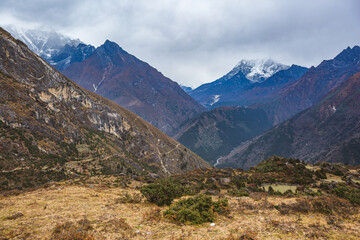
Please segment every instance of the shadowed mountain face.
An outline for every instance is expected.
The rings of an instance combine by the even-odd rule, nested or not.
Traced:
[[[290,86],[278,92],[278,96],[274,99],[260,106],[260,107],[266,111],[271,121],[277,124],[293,116],[297,113],[311,106],[316,103],[329,92],[329,91],[338,86],[347,79],[347,78],[360,71],[360,46],[356,46],[352,48],[349,47],[343,51],[332,60],[323,61],[319,66],[311,68],[306,74]]]
[[[340,162],[350,164],[359,164],[360,144],[360,73],[356,73],[338,87],[334,89],[321,99],[318,103],[265,133],[257,137],[253,140],[238,147],[230,154],[220,160],[220,167],[224,167],[228,166],[237,167],[248,168],[273,155],[278,155],[286,157],[298,158],[307,162],[325,161],[332,162]],[[351,50],[347,49],[345,53]]]
[[[129,54],[115,43],[107,40],[103,45],[96,49],[94,53],[82,62],[74,63],[62,72],[83,87],[107,98],[138,114],[143,118],[157,127],[166,133],[172,135],[181,123],[189,119],[199,113],[205,110],[202,106],[184,92],[178,84],[165,77],[159,72],[148,64]]]
[[[0,28],[0,123],[1,133],[0,180],[6,180],[10,189],[13,181],[20,183],[20,178],[27,179],[32,179],[37,183],[55,178],[60,179],[79,174],[97,174],[101,173],[114,174],[124,173],[139,174],[153,172],[163,175],[180,172],[201,167],[205,167],[209,165],[196,155],[133,113],[108,100],[80,87],[47,64],[47,63],[28,49],[25,44],[15,39],[8,33]],[[118,62],[110,61],[115,64]]]
[[[221,107],[208,112],[202,113],[188,122],[183,126],[175,137],[180,142],[189,148],[211,164],[215,164],[217,159],[222,156],[229,154],[231,150],[240,144],[260,134],[269,129],[272,125],[268,120],[264,111],[260,110],[252,109],[241,107]]]

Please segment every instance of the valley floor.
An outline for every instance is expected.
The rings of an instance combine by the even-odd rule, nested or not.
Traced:
[[[164,211],[167,207],[158,207],[143,200],[139,203],[123,203],[124,196],[131,196],[135,202],[142,198],[138,187],[141,183],[135,181],[129,182],[124,186],[118,186],[119,180],[115,177],[99,177],[81,181],[70,181],[58,183],[29,191],[15,191],[4,194],[0,197],[0,239],[69,239],[67,238],[60,238],[58,233],[65,229],[66,222],[70,222],[67,226],[75,225],[82,226],[82,230],[89,234],[87,239],[313,239],[360,239],[360,215],[358,209],[353,209],[355,214],[345,214],[340,216],[335,214],[329,215],[311,212],[307,213],[282,213],[273,206],[283,204],[288,205],[297,202],[298,196],[290,197],[268,196],[262,193],[253,193],[248,197],[228,197],[231,212],[229,216],[217,216],[214,227],[208,223],[200,225],[178,225],[162,217],[158,210]]]

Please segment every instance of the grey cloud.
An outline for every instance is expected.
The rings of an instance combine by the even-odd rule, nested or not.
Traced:
[[[30,22],[59,31],[94,45],[100,45],[107,39],[113,40],[129,52],[152,65],[174,80],[187,85],[196,86],[202,83],[212,81],[226,73],[242,58],[254,58],[271,57],[286,64],[317,65],[324,59],[332,58],[345,47],[359,44],[360,38],[360,13],[360,2],[356,0],[311,0],[299,1],[277,0],[260,1],[248,0],[191,0],[124,0],[120,1],[112,0],[104,1],[76,0],[47,1],[43,0],[29,1],[16,1],[2,0],[0,4],[0,14],[16,20],[17,25]]]

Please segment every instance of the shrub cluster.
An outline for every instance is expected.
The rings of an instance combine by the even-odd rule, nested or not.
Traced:
[[[346,200],[335,197],[321,196],[322,197],[317,197],[310,200],[304,199],[298,199],[296,203],[288,204],[283,203],[279,205],[273,206],[282,214],[287,214],[291,212],[299,212],[301,213],[316,212],[324,214],[332,214],[336,213],[344,215],[345,214],[350,214],[354,213],[351,203]]]
[[[169,219],[178,223],[193,224],[199,224],[207,222],[213,222],[215,219],[215,214],[227,215],[230,212],[227,199],[216,201],[212,201],[212,198],[210,196],[202,195],[198,195],[191,198],[183,199],[173,204],[169,209],[164,212],[164,216]]]
[[[125,193],[122,197],[115,200],[115,203],[141,203],[142,200],[142,196],[140,194],[136,193],[132,194],[132,195],[128,193]]]
[[[170,205],[175,198],[178,198],[185,195],[190,193],[189,189],[188,189],[177,182],[169,178],[163,178],[165,179],[160,179],[153,183],[141,187],[140,191],[149,202],[157,204],[159,206]]]
[[[360,189],[353,188],[344,186],[336,186],[332,191],[334,194],[342,198],[349,200],[351,203],[360,205]]]
[[[67,223],[57,225],[54,229],[50,238],[52,240],[95,240],[95,238],[91,231],[93,229],[89,221],[85,219],[83,219],[76,223],[70,222],[65,222]]]

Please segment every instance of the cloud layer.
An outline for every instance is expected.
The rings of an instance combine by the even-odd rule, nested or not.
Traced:
[[[107,39],[114,41],[127,51],[155,67],[165,75],[178,82],[193,87],[203,83],[212,81],[227,73],[239,60],[270,57],[285,64],[297,64],[306,66],[317,65],[324,59],[332,58],[344,48],[360,44],[360,0],[304,0],[300,1],[276,0],[221,0],[120,0],[97,1],[83,0],[44,0],[18,1],[2,0],[0,4],[1,24],[14,24],[21,27],[42,27],[58,31],[96,46],[100,45]]]

